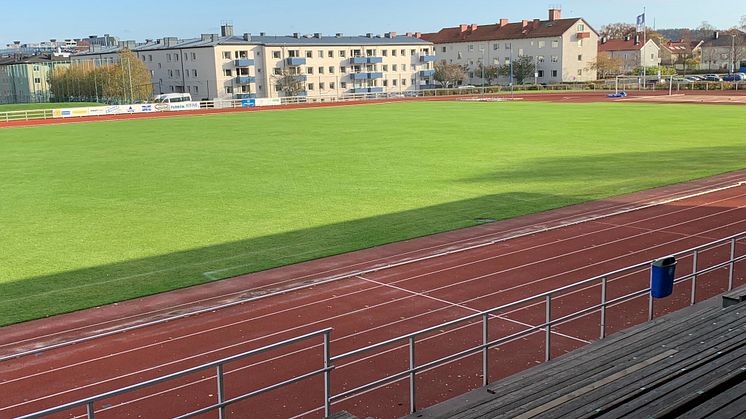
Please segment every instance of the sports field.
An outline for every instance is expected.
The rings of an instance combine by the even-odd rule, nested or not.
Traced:
[[[95,106],[100,106],[100,103],[90,102],[67,102],[65,103],[40,103],[18,104],[0,104],[0,112],[4,112],[28,110],[37,110],[45,109],[66,108],[78,107]]]
[[[472,225],[480,218],[501,219],[697,178],[746,167],[746,108],[733,106],[612,103],[597,104],[412,102],[405,103],[77,124],[0,130],[0,296],[0,324],[7,324],[224,278],[244,273]]]

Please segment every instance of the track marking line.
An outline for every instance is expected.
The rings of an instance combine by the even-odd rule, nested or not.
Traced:
[[[41,352],[47,350],[65,346],[115,334],[160,324],[169,321],[201,314],[206,312],[231,307],[248,301],[252,301],[278,294],[272,293],[267,295],[258,296],[250,299],[214,306],[155,321],[148,322],[111,331],[39,348],[8,356],[0,357],[0,361]],[[628,208],[605,215],[598,215],[585,220],[577,221],[578,218],[585,214],[592,214],[593,211],[577,214],[564,220],[577,219],[574,221],[551,227],[544,228],[543,231],[549,231],[597,219],[608,217],[622,213],[640,210],[654,206],[677,201],[746,185],[746,181],[739,181],[735,184],[731,180],[707,186],[711,189],[705,189],[705,187],[693,188],[690,194],[656,201],[651,201],[647,204],[633,208]],[[164,311],[171,311],[179,307],[190,306],[196,303],[234,296],[253,291],[260,290],[267,287],[252,288],[182,304],[153,311],[147,314],[152,314]],[[305,284],[298,287],[291,287],[281,292],[290,292],[342,279],[359,274],[369,273],[364,270],[356,273],[344,274],[316,280],[313,284]],[[309,275],[302,276],[272,284],[275,288],[285,283],[296,282],[301,279],[358,265],[365,264],[388,259],[385,257],[362,262]],[[448,244],[470,242],[505,233],[493,233],[480,235],[454,241]],[[44,336],[53,336],[122,320],[120,319],[83,326],[79,328],[58,332]],[[505,237],[499,240],[486,243],[480,247],[536,233],[528,232]],[[454,252],[447,252],[424,258],[406,260],[400,264],[412,263],[434,257],[448,255]],[[416,253],[446,246],[442,244],[402,253],[402,255]],[[619,208],[624,208],[634,204],[639,204],[645,201],[640,201],[617,206]],[[23,340],[19,342],[38,340],[39,336]],[[510,229],[506,232],[520,231],[524,228]],[[133,318],[142,317],[141,313],[127,318]],[[0,347],[17,344],[18,342],[11,342]],[[376,268],[372,271],[380,270],[384,268]],[[562,217],[555,221],[563,221]],[[462,248],[461,252],[469,249]],[[146,275],[151,273],[142,273]]]
[[[458,303],[456,303],[429,295],[423,293],[410,290],[400,287],[383,283],[378,281],[366,278],[361,276],[356,276],[360,279],[404,292],[412,295],[434,300],[440,302],[449,306],[453,306],[468,310],[474,313],[480,313],[483,311]],[[489,316],[494,319],[504,320],[510,322],[529,328],[533,328],[538,326],[516,320],[504,317],[501,315],[496,315],[490,314]],[[579,341],[586,344],[590,344],[592,342],[558,332],[552,331],[552,333],[571,339]]]

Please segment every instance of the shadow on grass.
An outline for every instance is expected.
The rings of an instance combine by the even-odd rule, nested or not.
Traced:
[[[644,179],[648,186],[658,186],[680,181],[704,177],[729,171],[746,168],[746,144],[730,146],[689,148],[658,152],[632,152],[574,156],[570,157],[546,157],[538,158],[522,166],[494,172],[471,178],[463,179],[462,182],[477,183],[514,182],[517,178],[523,182],[568,183],[588,184],[597,183],[601,185],[610,183],[619,184],[631,183],[639,185],[640,179]],[[608,195],[616,195],[618,191],[609,191]],[[630,173],[634,175],[624,176]]]
[[[506,193],[485,196],[412,210],[212,246],[158,256],[9,282],[0,285],[0,326],[134,298],[271,268],[431,234],[476,225],[479,218],[503,219],[579,203],[582,199],[564,196],[523,193]]]

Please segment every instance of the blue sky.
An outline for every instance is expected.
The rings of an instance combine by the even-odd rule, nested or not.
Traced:
[[[462,23],[493,23],[504,17],[512,21],[537,18],[546,19],[549,2],[528,0],[520,1],[480,0],[457,1],[451,0],[378,0],[370,1],[328,0],[305,1],[297,0],[177,0],[129,0],[78,2],[51,0],[7,0],[0,3],[0,48],[14,40],[36,42],[51,39],[77,38],[95,34],[109,33],[124,39],[140,40],[165,36],[190,37],[217,32],[221,21],[232,20],[237,32],[280,34],[322,32],[351,34],[416,31],[427,32]],[[584,17],[597,29],[606,23],[622,21],[631,22],[646,6],[649,26],[666,27],[695,27],[705,20],[718,27],[736,26],[741,15],[746,15],[746,8],[740,0],[659,0],[637,1],[572,0],[561,3],[564,17]]]

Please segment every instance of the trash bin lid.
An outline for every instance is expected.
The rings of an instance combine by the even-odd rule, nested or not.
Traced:
[[[658,267],[669,267],[675,265],[676,265],[677,261],[675,257],[674,256],[671,256],[663,258],[653,261],[652,265]]]

